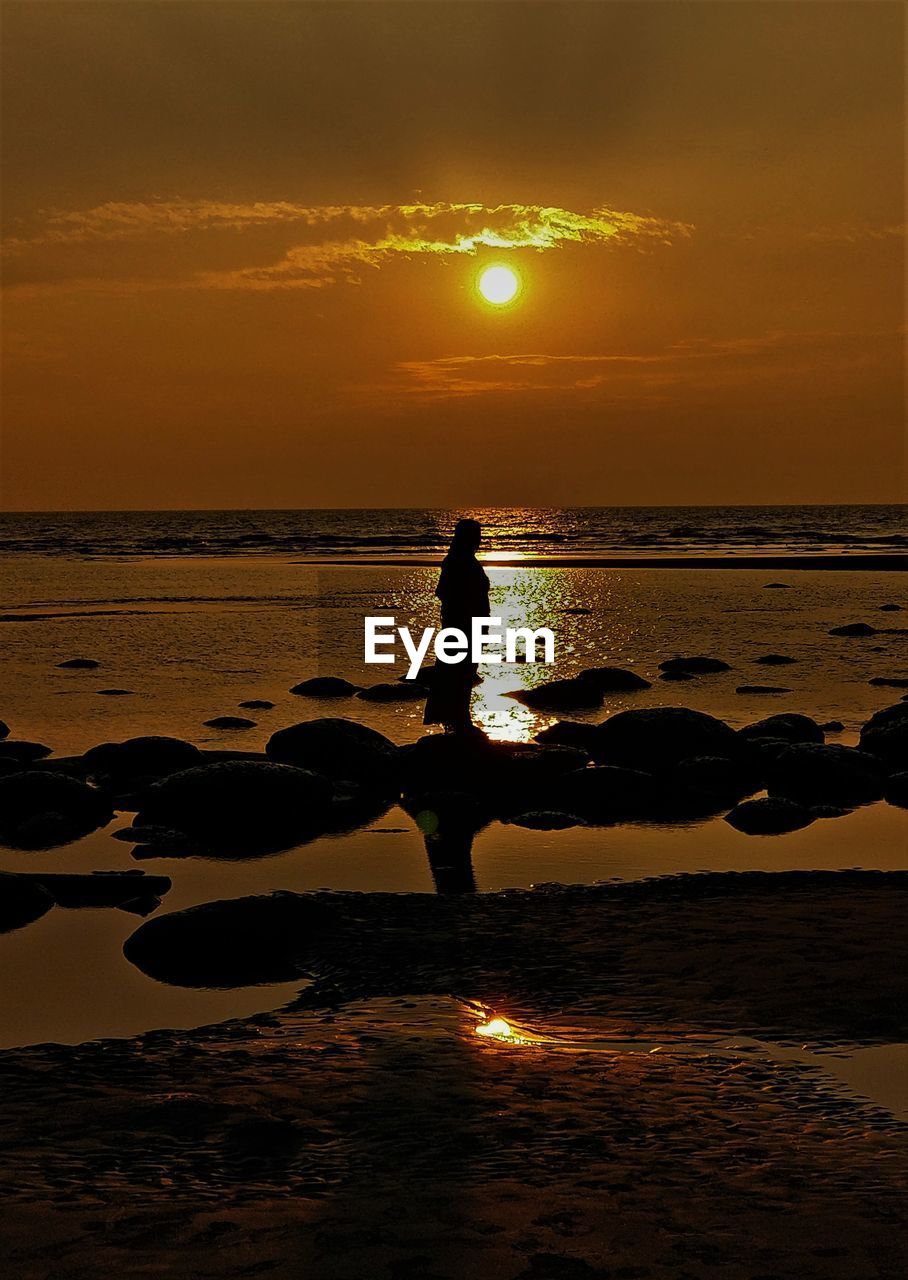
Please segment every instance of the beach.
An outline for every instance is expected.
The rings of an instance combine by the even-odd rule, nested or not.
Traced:
[[[89,787],[111,810],[63,839],[4,837],[0,872],[51,896],[25,924],[0,935],[6,982],[0,997],[7,1161],[4,1246],[22,1277],[169,1274],[417,1277],[585,1280],[589,1277],[895,1277],[904,1271],[906,966],[900,954],[906,859],[905,810],[895,787],[903,748],[858,777],[848,771],[875,744],[870,719],[900,705],[907,673],[904,581],[897,554],[858,569],[840,546],[831,565],[800,554],[756,560],[744,553],[631,558],[597,555],[488,559],[492,606],[506,624],[553,627],[556,663],[485,668],[472,700],[478,743],[460,755],[422,729],[422,696],[403,684],[406,662],[367,669],[362,660],[364,614],[389,615],[414,628],[437,625],[432,553],[284,554],[11,554],[4,558],[2,711],[13,743],[42,744],[30,767]],[[145,793],[181,767],[233,768],[225,791],[190,800],[191,832],[161,834]],[[309,829],[288,828],[280,794],[255,790],[275,764],[325,772],[333,806]],[[821,744],[843,776],[811,773],[790,796],[771,760]],[[732,809],[778,804],[786,825],[760,836],[727,820]],[[340,721],[353,730],[298,746],[295,725]],[[598,746],[600,727],[629,715],[644,735]],[[176,743],[157,756],[105,747],[151,736]],[[325,677],[349,683],[340,697],[290,692]],[[375,700],[356,692],[381,683],[404,691]],[[561,708],[562,684],[589,703]]]

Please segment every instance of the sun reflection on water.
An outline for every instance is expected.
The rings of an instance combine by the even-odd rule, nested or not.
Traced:
[[[481,665],[482,683],[475,692],[472,705],[473,722],[492,740],[529,743],[538,731],[553,719],[542,720],[539,715],[507,695],[518,689],[530,687],[553,677],[556,668],[534,663]],[[557,616],[565,587],[555,574],[542,570],[507,569],[489,565],[492,615],[501,618],[502,629],[550,627],[556,634],[556,666],[560,666],[569,655],[558,627]],[[514,553],[514,559],[527,558],[521,553]]]

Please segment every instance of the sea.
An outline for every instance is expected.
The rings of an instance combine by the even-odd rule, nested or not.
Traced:
[[[903,505],[754,507],[638,507],[414,509],[239,510],[0,513],[0,552],[71,556],[149,556],[298,555],[324,558],[434,556],[446,549],[455,520],[468,516],[482,522],[486,552],[523,553],[532,556],[684,555],[897,553],[908,547],[908,509]]]

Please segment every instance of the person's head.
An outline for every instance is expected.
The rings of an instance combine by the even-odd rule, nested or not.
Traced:
[[[457,522],[454,531],[451,545],[452,549],[474,552],[478,549],[481,541],[481,527],[478,521],[471,519],[462,519]]]

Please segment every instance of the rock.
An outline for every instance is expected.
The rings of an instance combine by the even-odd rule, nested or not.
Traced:
[[[149,875],[140,870],[126,871],[79,873],[27,873],[16,877],[36,884],[50,896],[51,901],[64,908],[90,908],[125,907],[142,897],[152,897],[158,902],[173,887],[169,876]]]
[[[75,658],[57,663],[56,665],[58,669],[65,669],[82,670],[97,669],[101,664],[96,660],[81,658]]]
[[[189,742],[165,736],[140,736],[117,743],[103,743],[84,752],[83,760],[90,775],[111,780],[118,784],[128,783],[139,779],[160,778],[198,764],[202,758],[199,749]]]
[[[808,805],[831,804],[853,806],[875,801],[882,797],[884,777],[879,761],[864,751],[839,745],[821,745],[813,743],[801,743],[788,746],[770,763],[767,773],[767,789],[770,796],[781,797]]]
[[[762,665],[788,665],[796,663],[798,660],[789,656],[773,653],[769,653],[753,659],[754,663]]]
[[[682,671],[671,670],[660,673],[658,678],[663,681],[670,682],[686,682],[694,680],[694,676],[688,672]]]
[[[764,585],[764,589],[790,589],[790,584],[776,582],[772,582]]]
[[[888,612],[901,611],[902,607],[901,605],[894,603],[885,603],[878,606],[878,610]]]
[[[739,737],[746,740],[755,739],[774,739],[792,743],[813,743],[822,744],[825,740],[822,728],[810,717],[796,713],[779,713],[739,729]]]
[[[282,849],[301,842],[324,830],[330,813],[332,786],[322,775],[288,765],[265,762],[232,761],[199,766],[171,775],[147,789],[136,818],[136,826],[163,826],[180,833],[198,847],[225,853]]]
[[[884,789],[884,798],[889,804],[908,809],[908,771],[891,775],[886,781]]]
[[[392,683],[381,683],[361,689],[354,695],[359,699],[374,702],[388,703],[407,702],[424,700],[428,695],[428,687],[414,682],[394,682]]]
[[[671,784],[680,796],[701,794],[731,803],[759,789],[759,782],[753,771],[737,760],[715,756],[700,756],[681,761],[669,774]]]
[[[556,809],[579,815],[588,821],[602,823],[656,816],[664,811],[664,794],[652,774],[639,770],[610,766],[599,766],[574,771],[561,779],[554,794]]]
[[[0,719],[0,740],[7,738],[9,736],[10,730],[9,726],[4,722]]]
[[[350,697],[358,691],[359,686],[339,677],[327,676],[323,677],[315,677],[302,681],[291,688],[290,693],[300,696],[318,698],[331,698]]]
[[[735,691],[737,694],[778,695],[792,692],[789,688],[785,687],[755,684],[738,686]]]
[[[0,873],[0,934],[10,932],[26,925],[40,918],[54,905],[52,897],[43,888],[26,877],[4,873]]]
[[[633,671],[615,667],[604,666],[585,669],[575,679],[589,684],[603,694],[613,692],[628,692],[652,688],[651,683]]]
[[[590,754],[597,737],[598,725],[569,721],[558,721],[552,725],[538,732],[535,736],[535,741],[544,745],[563,745],[576,747]]]
[[[679,657],[665,660],[659,664],[660,670],[668,672],[682,672],[696,675],[723,672],[731,669],[728,663],[715,658],[699,656]]]
[[[875,713],[861,729],[860,738],[860,746],[862,750],[872,753],[885,763],[887,767],[897,771],[908,765],[908,703],[898,703]]]
[[[890,677],[874,677],[868,681],[868,684],[875,687],[889,687],[901,689],[908,689],[908,678]]]
[[[508,819],[509,824],[535,830],[562,830],[581,825],[586,825],[586,821],[577,815],[555,810],[536,810],[519,814]]]
[[[105,696],[127,696],[132,695],[134,691],[117,688],[108,688],[97,690],[98,695]]]
[[[42,759],[51,754],[52,749],[44,744],[21,740],[15,740],[7,738],[0,743],[0,756],[17,762],[21,767]]]
[[[45,771],[24,771],[0,777],[0,844],[27,849],[49,847],[69,842],[91,832],[110,820],[113,815],[108,801],[98,791],[77,779]]]
[[[686,708],[639,708],[620,712],[598,726],[593,755],[597,762],[648,771],[671,768],[684,760],[699,756],[716,756],[734,758],[740,751],[738,736],[727,724],[707,714]]]
[[[593,681],[578,678],[549,681],[532,688],[515,691],[511,694],[516,700],[533,709],[552,711],[562,711],[591,709],[601,706],[603,694]]]
[[[592,614],[593,610],[586,607],[567,607],[559,610],[560,613],[570,616],[587,616]]]
[[[418,795],[431,791],[455,791],[477,796],[497,795],[500,791],[511,757],[502,744],[492,742],[477,730],[473,734],[457,735],[439,734],[426,736],[400,749],[400,768],[404,791],[409,795]]]
[[[786,833],[801,829],[811,824],[815,817],[808,808],[783,798],[766,797],[742,802],[726,815],[725,821],[737,830],[748,835],[772,835]]]
[[[394,743],[374,729],[343,718],[324,718],[299,723],[273,733],[266,746],[266,753],[269,759],[303,768],[311,768],[333,779],[351,779],[381,792],[395,787],[398,769],[398,750]]]
[[[246,709],[266,710],[273,709],[275,705],[274,703],[266,700],[251,699],[242,702],[238,704],[241,708]]]
[[[204,726],[217,729],[241,730],[256,727],[255,722],[246,718],[230,716],[220,716],[204,722]]]
[[[828,630],[828,634],[832,636],[853,637],[860,637],[878,634],[877,629],[868,624],[863,622],[848,624]]]
[[[543,745],[500,743],[498,749],[501,759],[500,776],[497,782],[496,810],[513,812],[517,810],[523,811],[538,804],[540,796],[549,794],[557,779],[575,770],[582,769],[589,763],[590,757],[586,751],[573,746],[553,744]]]
[[[826,722],[825,722],[819,726],[824,733],[838,733],[844,731],[844,725],[841,721],[835,720],[831,720]]]
[[[276,893],[269,896],[251,897],[209,903],[158,917],[140,926],[127,940],[123,949],[127,959],[149,977],[178,986],[219,988],[288,981],[306,974],[305,964],[319,935],[331,929],[333,915],[326,905],[292,893]]]

